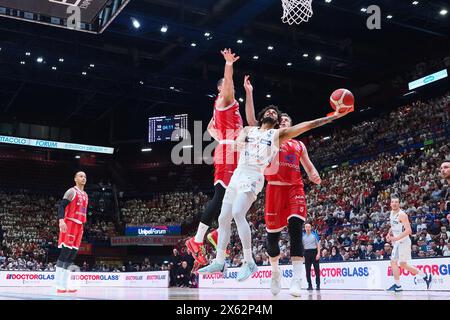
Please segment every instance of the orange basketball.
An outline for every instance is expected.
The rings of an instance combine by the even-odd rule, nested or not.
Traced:
[[[334,91],[330,97],[330,103],[333,109],[336,110],[341,113],[346,111],[350,108],[354,108],[354,103],[355,101],[352,92],[346,89],[338,89]]]

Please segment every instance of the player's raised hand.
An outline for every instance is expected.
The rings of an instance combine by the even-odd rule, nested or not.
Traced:
[[[343,117],[347,115],[352,112],[352,108],[348,108],[343,112],[335,111],[333,115],[335,118],[336,119]]]
[[[59,222],[59,228],[62,233],[66,233],[67,231],[67,226],[64,220],[65,219],[60,219]]]
[[[226,62],[232,64],[241,58],[234,53],[232,53],[231,49],[227,48],[225,48],[225,49],[221,51],[221,53],[223,56]]]
[[[253,87],[249,79],[250,77],[249,75],[245,75],[244,80],[244,87],[246,91],[247,92],[251,92],[253,91]]]

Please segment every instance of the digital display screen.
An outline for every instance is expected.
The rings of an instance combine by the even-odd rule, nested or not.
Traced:
[[[108,0],[0,0],[0,7],[4,7],[48,16],[62,18],[64,19],[71,15],[67,13],[68,6],[76,6],[80,8],[81,13],[80,17],[83,22],[91,23],[100,10],[107,4]]]
[[[165,141],[178,141],[182,138],[187,138],[187,133],[183,130],[179,130],[182,129],[188,130],[188,114],[181,114],[181,115],[153,117],[149,118],[149,143],[156,142]],[[175,132],[174,136],[172,140],[172,134]]]
[[[440,71],[427,76],[416,80],[409,83],[409,90],[412,90],[422,86],[424,86],[431,83],[447,77],[448,77],[448,73],[446,69]]]

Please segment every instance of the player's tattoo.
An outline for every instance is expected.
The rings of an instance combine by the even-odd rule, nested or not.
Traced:
[[[338,116],[334,115],[332,116],[321,118],[311,121],[311,127],[315,128],[318,127],[322,126],[333,121],[334,120],[338,118]]]

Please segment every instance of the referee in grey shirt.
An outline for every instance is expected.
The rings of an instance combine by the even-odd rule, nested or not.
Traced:
[[[315,232],[311,232],[311,224],[307,223],[305,226],[305,232],[302,239],[304,248],[305,265],[307,282],[308,282],[308,286],[307,290],[313,290],[311,280],[311,267],[313,264],[314,268],[316,277],[316,289],[320,291],[320,273],[319,266],[320,252],[320,248],[319,237]]]

